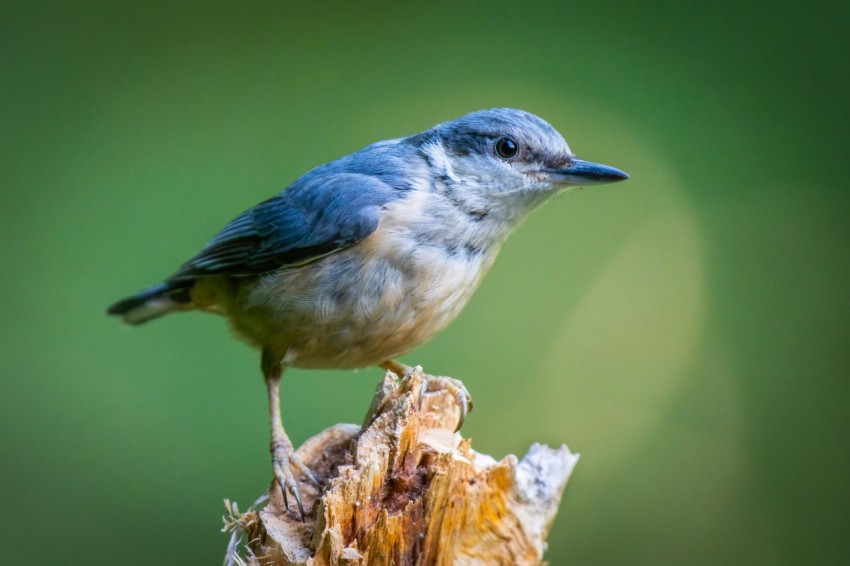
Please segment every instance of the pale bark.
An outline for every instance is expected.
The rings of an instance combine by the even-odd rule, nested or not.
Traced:
[[[322,484],[318,487],[300,481],[302,498],[309,517],[303,523],[291,500],[289,510],[284,509],[280,491],[275,485],[261,510],[252,509],[242,514],[229,502],[224,528],[233,534],[227,557],[231,564],[337,566],[384,565],[528,565],[541,563],[547,532],[556,514],[563,490],[578,458],[564,446],[555,450],[535,443],[521,461],[511,454],[499,461],[471,450],[471,443],[454,432],[460,411],[449,379],[426,377],[417,367],[400,380],[389,371],[374,398],[363,427],[343,424],[331,427],[305,442],[297,451]]]

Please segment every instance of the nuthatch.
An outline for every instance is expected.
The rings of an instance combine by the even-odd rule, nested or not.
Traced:
[[[285,500],[289,489],[304,514],[292,467],[311,480],[313,475],[295,455],[281,422],[278,385],[285,368],[359,368],[373,365],[397,371],[404,366],[392,360],[431,338],[460,312],[487,271],[506,237],[533,208],[569,186],[608,183],[629,178],[623,171],[577,159],[561,135],[544,120],[521,110],[499,108],[474,112],[408,137],[377,142],[349,155],[310,170],[282,192],[239,215],[173,275],[161,283],[112,305],[107,311],[134,326],[172,312],[198,310],[225,315],[237,335],[263,352],[261,366],[268,389],[273,470]]]

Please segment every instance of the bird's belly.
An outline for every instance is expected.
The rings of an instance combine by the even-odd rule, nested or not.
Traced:
[[[402,354],[427,340],[452,321],[467,302],[490,262],[478,255],[464,253],[452,256],[438,250],[420,249],[402,258],[363,253],[362,248],[356,247],[308,265],[266,276],[241,295],[239,315],[230,317],[238,333],[260,346],[271,349],[289,365],[307,368],[354,368],[370,366]]]

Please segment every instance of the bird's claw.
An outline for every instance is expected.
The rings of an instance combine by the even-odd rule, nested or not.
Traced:
[[[419,399],[419,408],[422,409],[422,400],[427,392],[443,389],[447,391],[454,396],[459,412],[458,422],[454,431],[455,432],[460,430],[465,420],[467,413],[472,411],[473,406],[472,399],[470,394],[461,381],[452,378],[437,376],[433,376],[422,374],[422,384]]]
[[[302,522],[306,520],[306,515],[297,482],[292,472],[293,467],[315,485],[319,485],[318,481],[309,469],[294,452],[291,444],[284,441],[273,441],[271,446],[273,471],[277,482],[281,490],[284,507],[289,510],[289,498],[287,494],[291,493],[299,510]]]
[[[316,487],[320,487],[321,485],[319,481],[308,467],[304,464],[302,460],[293,453],[290,458],[290,464],[294,467],[311,483]]]

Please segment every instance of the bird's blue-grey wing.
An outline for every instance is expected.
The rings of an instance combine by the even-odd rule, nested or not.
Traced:
[[[398,196],[394,189],[375,177],[361,174],[343,173],[304,179],[278,195],[246,211],[231,222],[194,257],[185,263],[169,280],[178,281],[218,274],[237,276],[259,275],[285,267],[303,264],[358,243],[377,229],[383,205]]]

